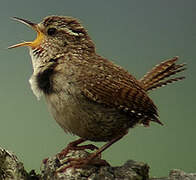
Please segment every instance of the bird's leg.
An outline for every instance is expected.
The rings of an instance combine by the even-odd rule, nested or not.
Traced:
[[[122,138],[125,134],[118,136],[107,143],[100,148],[94,153],[92,154],[87,158],[89,162],[99,155],[105,150],[111,146],[113,144]]]
[[[58,156],[61,160],[61,158],[65,157],[70,150],[83,150],[88,149],[93,151],[94,150],[99,148],[95,146],[96,145],[90,144],[78,146],[80,144],[86,141],[86,139],[80,138],[79,139],[69,143],[67,147],[63,149],[59,154],[58,152]]]
[[[84,158],[71,158],[67,159],[66,163],[68,163],[70,164],[66,166],[59,169],[58,172],[64,172],[66,169],[71,167],[76,168],[80,168],[85,166],[86,165],[96,165],[98,166],[109,165],[105,160],[101,159],[94,159],[98,156],[105,150],[111,146],[113,144],[119,140],[125,135],[128,133],[126,131],[126,134],[123,134],[118,136],[107,143],[100,148],[95,152],[90,155],[88,156],[90,157]]]
[[[80,138],[77,140],[73,141],[68,144],[66,148],[64,148],[61,152],[57,154],[58,158],[61,159],[66,156],[69,151],[72,150],[83,150],[88,149],[94,151],[92,150],[98,149],[98,147],[92,144],[83,145],[79,146],[78,145],[86,141],[86,139]],[[44,164],[46,164],[48,160],[48,158],[45,158],[43,161]]]

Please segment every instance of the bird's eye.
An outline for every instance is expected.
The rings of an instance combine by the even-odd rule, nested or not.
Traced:
[[[47,34],[51,36],[55,34],[57,30],[55,29],[57,28],[50,28],[47,30]]]

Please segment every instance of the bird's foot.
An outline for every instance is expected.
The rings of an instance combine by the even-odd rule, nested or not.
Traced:
[[[58,172],[60,173],[64,172],[69,168],[73,168],[75,169],[80,168],[84,168],[90,165],[93,166],[110,166],[108,162],[104,160],[99,158],[94,158],[94,156],[92,160],[92,156],[90,156],[86,158],[68,158],[64,163],[68,165],[66,165],[61,167],[57,170],[57,174]]]
[[[57,155],[59,159],[61,159],[65,157],[70,150],[85,150],[87,149],[93,151],[97,149],[98,149],[98,147],[92,144],[90,144],[78,146],[79,143],[77,141],[79,140],[75,141],[74,141],[68,144],[69,145],[65,148]]]
[[[85,150],[87,149],[93,151],[96,149],[98,149],[98,147],[92,144],[83,145],[79,146],[79,144],[84,143],[82,142],[87,141],[85,139],[81,138],[68,144],[66,148],[64,148],[61,152],[57,154],[58,159],[63,159],[67,155],[69,151],[73,150],[77,151],[75,150]],[[46,164],[48,160],[48,158],[46,158],[42,160],[43,164]]]

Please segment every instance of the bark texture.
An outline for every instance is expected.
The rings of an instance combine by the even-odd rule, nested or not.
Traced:
[[[41,170],[40,174],[36,174],[34,170],[27,172],[24,167],[22,162],[20,162],[16,156],[12,153],[0,147],[0,180],[65,180],[124,180],[196,180],[196,173],[186,173],[181,170],[171,170],[168,177],[156,178],[149,177],[149,167],[146,163],[134,161],[129,159],[124,165],[116,167],[108,166],[97,166],[91,165],[84,168],[77,169],[69,168],[63,172],[59,172],[70,163],[66,162],[68,158],[76,158],[80,157],[83,158],[88,157],[89,153],[85,151],[70,151],[65,158],[60,160],[55,156],[49,158],[46,162],[41,164]]]

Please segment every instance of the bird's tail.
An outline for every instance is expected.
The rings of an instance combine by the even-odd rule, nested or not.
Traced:
[[[167,60],[155,66],[152,70],[147,73],[139,80],[142,84],[145,90],[148,91],[161,87],[174,82],[177,81],[181,80],[185,78],[184,76],[176,77],[172,78],[171,76],[175,75],[176,74],[185,70],[185,64],[176,64],[178,57],[174,57],[174,58]]]

